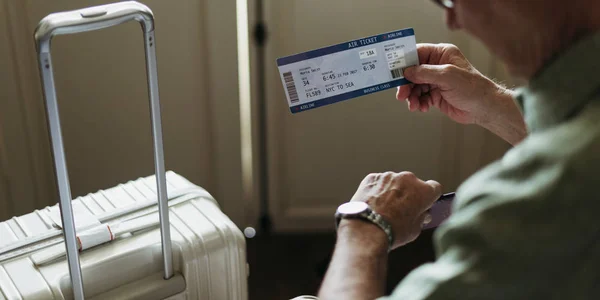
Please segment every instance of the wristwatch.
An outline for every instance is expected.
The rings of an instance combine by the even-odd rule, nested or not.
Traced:
[[[367,203],[360,201],[352,201],[343,204],[339,206],[335,214],[336,222],[336,228],[338,227],[340,222],[342,218],[351,219],[361,219],[372,223],[376,225],[382,229],[386,234],[388,238],[390,250],[393,244],[394,235],[393,234],[391,225],[379,214],[369,207]]]

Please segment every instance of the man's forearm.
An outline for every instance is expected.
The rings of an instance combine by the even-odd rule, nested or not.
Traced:
[[[503,139],[513,145],[517,144],[527,136],[527,129],[522,115],[514,101],[514,91],[500,87],[498,95],[494,100],[493,98],[494,104],[493,105],[494,109],[486,119],[480,125]]]
[[[342,220],[338,233],[336,248],[319,293],[319,298],[323,300],[328,299],[374,299],[383,295],[384,291],[387,266],[388,241],[385,233],[375,225],[361,220]]]

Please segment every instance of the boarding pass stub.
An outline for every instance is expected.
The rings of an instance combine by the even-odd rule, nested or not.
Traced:
[[[413,28],[409,28],[355,40],[282,58],[277,60],[280,75],[291,112],[295,113],[346,100],[410,83],[403,75],[403,68],[419,64],[415,36]]]

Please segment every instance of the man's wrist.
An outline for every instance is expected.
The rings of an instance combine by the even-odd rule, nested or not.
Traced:
[[[338,242],[349,242],[359,244],[364,250],[378,254],[387,254],[389,247],[389,240],[386,233],[379,227],[375,224],[361,219],[342,219],[339,224],[337,233],[338,237]]]
[[[503,107],[507,101],[512,101],[514,93],[512,90],[498,84],[491,80],[486,78],[489,84],[487,90],[489,90],[488,96],[482,99],[483,106],[480,112],[476,117],[473,123],[485,128],[492,125],[498,121],[499,115],[505,113]]]
[[[522,115],[514,100],[516,92],[496,84],[496,91],[488,104],[487,115],[478,125],[479,125],[504,139],[511,144],[515,145],[527,136],[527,131],[525,123]]]

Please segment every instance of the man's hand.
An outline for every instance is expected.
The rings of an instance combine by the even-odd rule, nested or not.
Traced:
[[[417,48],[420,62],[420,66],[406,68],[403,75],[414,84],[402,86],[398,89],[397,100],[408,100],[409,110],[414,111],[419,110],[425,112],[432,107],[436,107],[455,121],[464,124],[481,124],[488,119],[490,103],[498,94],[502,93],[504,89],[485,77],[472,66],[456,46],[449,44],[419,44]]]
[[[334,254],[319,293],[319,299],[374,299],[383,295],[387,268],[388,239],[383,231],[375,225],[358,219],[342,219],[339,226]],[[362,201],[368,203],[370,207],[383,216],[391,225],[395,236],[393,248],[401,246],[414,240],[419,234],[428,215],[427,211],[441,194],[441,185],[434,181],[423,182],[410,172],[395,173],[391,172],[377,174],[370,174],[363,180],[351,201]]]
[[[416,239],[421,232],[423,224],[431,220],[428,211],[432,205],[441,195],[441,185],[437,182],[432,180],[425,182],[416,177],[413,173],[407,172],[396,173],[390,172],[368,175],[361,183],[357,191],[350,201],[361,201],[365,202],[391,224],[394,235],[394,244],[391,248],[396,248],[406,244]],[[353,220],[343,220],[347,222]]]
[[[404,77],[414,83],[399,87],[396,97],[400,100],[407,100],[410,111],[418,111],[427,112],[431,107],[435,107],[455,121],[462,124],[477,124],[493,132],[512,144],[516,144],[526,136],[526,130],[521,113],[513,102],[513,92],[495,83],[484,76],[471,65],[456,46],[449,44],[419,44],[417,48],[420,62],[419,66],[405,68]]]

